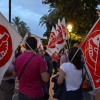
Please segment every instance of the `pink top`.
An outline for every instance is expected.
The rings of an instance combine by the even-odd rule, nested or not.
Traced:
[[[46,69],[46,64],[44,60],[41,56],[37,55],[35,55],[28,64],[28,65],[24,71],[20,79],[19,84],[19,92],[20,92],[31,98],[38,98],[43,96],[44,95],[42,85],[43,87],[43,83],[40,73],[44,72],[48,69]],[[14,67],[14,71],[18,73],[17,74],[18,77],[23,67],[31,56],[33,55],[33,52],[27,52],[21,55],[16,59]]]
[[[63,54],[60,59],[60,66],[64,63],[68,61],[68,57],[64,54]]]

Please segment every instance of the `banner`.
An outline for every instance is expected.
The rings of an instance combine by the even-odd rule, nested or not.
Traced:
[[[52,29],[49,40],[46,51],[51,57],[52,55],[56,50],[57,52],[56,47],[57,37],[55,28],[53,26]]]
[[[4,17],[0,12],[0,85],[4,74],[11,62],[14,56],[15,51],[18,46],[20,43],[22,39],[22,38],[12,26]]]
[[[84,56],[85,62],[87,66],[87,68],[91,76],[93,82],[94,88],[100,88],[100,18],[99,18],[93,27],[87,35],[86,37],[80,45],[79,47],[81,48]]]

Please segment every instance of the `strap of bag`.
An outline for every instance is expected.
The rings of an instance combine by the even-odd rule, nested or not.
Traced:
[[[90,80],[89,75],[87,71],[85,66],[83,65],[84,66],[82,69],[82,83],[84,80],[83,69],[84,68],[85,68],[85,71],[87,76],[90,82]]]
[[[29,62],[35,55],[36,54],[32,55],[28,61],[27,61],[22,70],[19,76],[18,77],[19,81],[21,77],[23,72],[24,72],[25,69]]]

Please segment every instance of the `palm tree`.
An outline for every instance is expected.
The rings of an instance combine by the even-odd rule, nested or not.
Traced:
[[[45,36],[48,38],[50,35],[51,30],[52,26],[50,20],[50,19],[47,14],[43,16],[42,16],[40,20],[39,25],[43,26],[44,24],[46,28],[46,32],[42,35]]]
[[[17,28],[17,30],[20,34],[23,38],[27,32],[30,36],[30,29],[24,21],[20,21],[20,18],[18,17],[16,17],[12,19],[12,26],[13,24],[14,28]]]
[[[46,14],[40,18],[40,20],[39,25],[43,26],[45,23],[46,27],[47,27],[49,23],[49,18],[47,14]]]
[[[14,27],[15,28],[19,29],[20,25],[21,27],[22,20],[21,22],[19,17],[16,17],[11,20],[13,21],[12,24]]]
[[[19,29],[19,33],[20,33],[23,38],[27,32],[30,36],[31,32],[30,34],[30,29],[25,22],[22,21],[20,26]]]
[[[52,27],[52,26],[56,27],[55,26],[57,22],[59,17],[62,17],[57,14],[57,9],[56,8],[52,10],[48,16],[47,14],[41,17],[40,20],[39,25],[43,26],[44,24],[46,28],[47,28],[45,33],[42,35],[45,36],[48,38],[50,35]]]

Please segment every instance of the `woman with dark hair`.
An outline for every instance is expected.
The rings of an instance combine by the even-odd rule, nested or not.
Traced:
[[[69,51],[69,56],[68,54],[69,60],[69,62],[65,63],[63,63],[60,67],[60,73],[59,77],[57,81],[58,84],[60,85],[63,81],[65,78],[66,88],[66,100],[82,100],[83,95],[82,94],[82,89],[81,91],[80,86],[82,82],[82,68],[81,55],[81,51],[76,47],[72,47]]]

